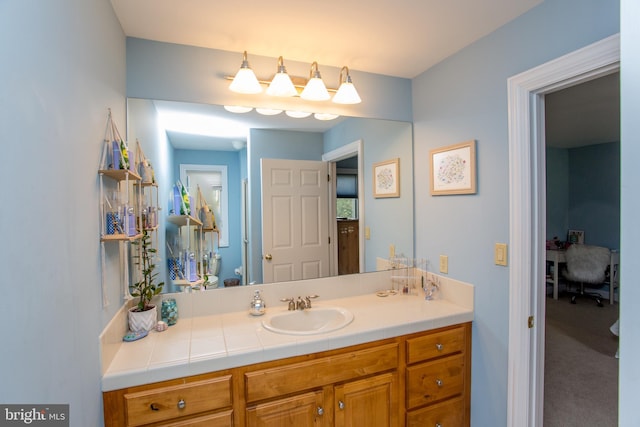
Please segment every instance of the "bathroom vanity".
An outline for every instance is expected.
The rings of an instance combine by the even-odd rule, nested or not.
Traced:
[[[261,316],[250,316],[246,310],[212,315],[199,313],[200,299],[193,300],[189,308],[188,296],[202,298],[197,294],[185,294],[180,304],[187,307],[185,316],[166,332],[153,332],[145,339],[110,349],[103,335],[103,361],[108,362],[103,377],[104,417],[106,426],[255,426],[259,425],[338,426],[356,425],[379,426],[469,425],[471,354],[471,322],[473,318],[473,286],[449,280],[443,281],[437,300],[425,301],[422,297],[398,295],[379,297],[375,291],[325,300],[311,308],[327,306],[343,307],[353,313],[353,321],[339,330],[320,334],[283,334],[264,329]],[[267,303],[269,294],[290,295],[292,288],[277,289],[269,287],[262,290]],[[286,304],[267,308],[267,313],[287,310]],[[247,296],[247,309],[253,287],[242,287]],[[373,284],[355,286],[361,293]]]

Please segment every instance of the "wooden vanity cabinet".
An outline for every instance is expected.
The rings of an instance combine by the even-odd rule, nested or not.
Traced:
[[[431,426],[470,426],[471,332],[469,323],[438,330],[427,334],[406,339],[406,427]]]
[[[337,427],[362,426],[375,427],[418,426],[470,426],[470,323],[329,351],[250,365],[218,372],[104,393],[105,426],[199,426],[252,427],[256,426]],[[181,399],[187,403],[183,408],[178,408]]]

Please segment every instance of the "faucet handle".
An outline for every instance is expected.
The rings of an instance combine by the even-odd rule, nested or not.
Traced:
[[[282,302],[288,302],[288,309],[289,311],[293,311],[296,309],[296,305],[293,297],[289,298],[285,298],[280,300]]]
[[[320,296],[313,294],[315,295],[306,296],[305,298],[306,308],[308,309],[312,307],[311,300],[312,299],[318,298]]]

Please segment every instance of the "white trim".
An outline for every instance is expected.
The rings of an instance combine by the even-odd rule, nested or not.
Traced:
[[[358,198],[359,252],[359,272],[365,272],[365,247],[364,240],[365,232],[364,177],[364,154],[363,150],[364,146],[363,139],[355,141],[328,152],[322,155],[322,161],[334,162],[357,155],[358,161]],[[335,239],[336,232],[331,239]],[[335,200],[329,203],[335,203]],[[336,226],[334,221],[334,230]],[[331,178],[335,179],[335,175]],[[337,239],[332,241],[337,241]]]
[[[545,191],[544,126],[544,94],[608,74],[619,69],[620,49],[620,36],[616,34],[586,47],[512,77],[508,79],[509,158],[510,238],[511,265],[509,273],[509,313],[508,404],[507,425],[515,427],[526,426],[542,426],[544,367],[544,303],[545,293],[538,284],[542,279],[544,272]],[[534,314],[536,327],[528,330],[527,321],[530,314]]]
[[[186,171],[211,172],[221,172],[222,189],[221,194],[221,224],[218,247],[229,247],[229,242],[228,238],[229,234],[228,209],[229,206],[228,201],[228,180],[227,165],[192,164],[180,164],[180,177],[181,181],[184,185],[188,185]],[[190,195],[195,196],[191,193],[191,189],[189,189]]]

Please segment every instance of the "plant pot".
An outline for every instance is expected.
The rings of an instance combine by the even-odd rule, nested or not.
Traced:
[[[144,331],[149,331],[155,328],[157,321],[157,310],[155,305],[152,305],[150,309],[141,312],[135,311],[137,309],[137,305],[129,309],[128,316],[129,329],[133,332]]]

